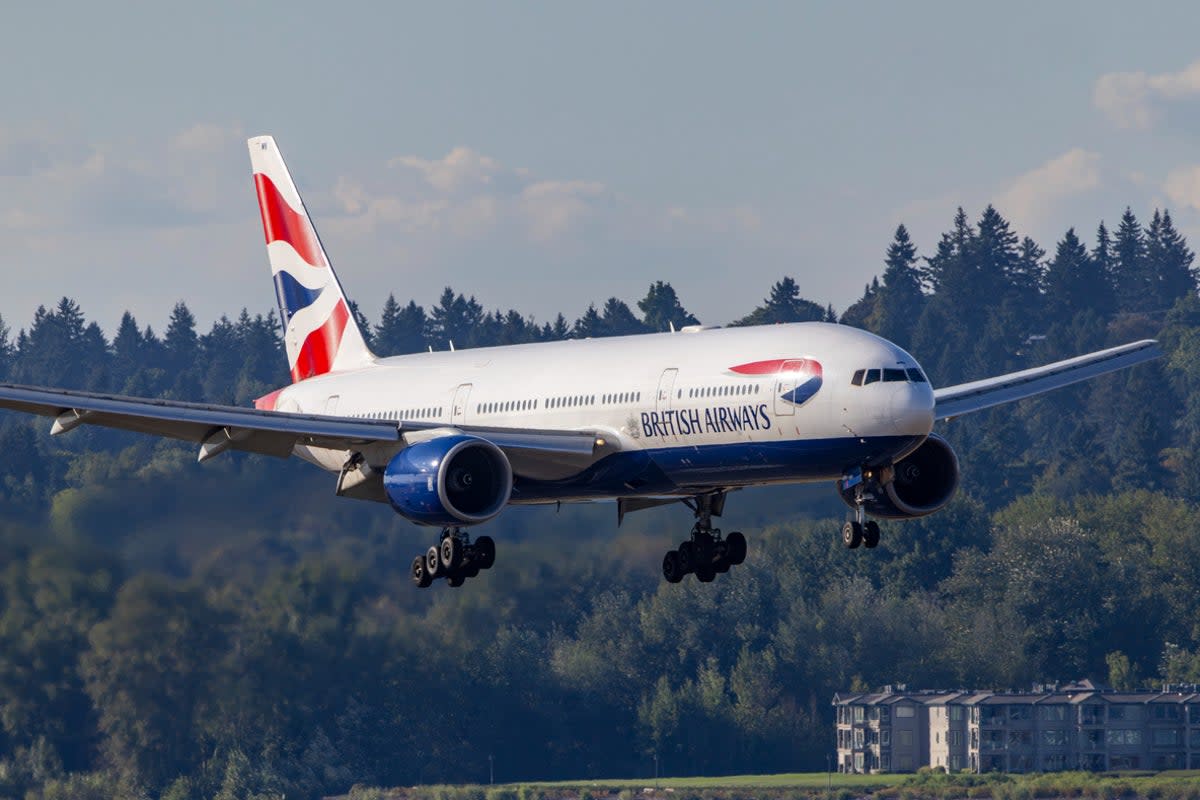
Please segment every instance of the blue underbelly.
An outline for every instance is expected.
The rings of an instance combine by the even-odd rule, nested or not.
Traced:
[[[511,502],[530,503],[558,500],[677,494],[688,495],[709,489],[773,483],[801,482],[839,478],[849,469],[861,464],[886,459],[910,449],[921,437],[899,436],[864,439],[847,437],[838,438],[670,447],[615,453],[603,459],[578,475],[559,481],[534,481],[517,476]]]

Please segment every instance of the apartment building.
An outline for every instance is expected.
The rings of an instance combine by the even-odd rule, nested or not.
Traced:
[[[1085,681],[1065,686],[1037,687],[1028,692],[961,691],[909,691],[904,687],[887,687],[878,693],[835,695],[839,772],[908,772],[927,765],[952,770],[1024,772],[1076,769],[1099,771],[1130,769],[1200,769],[1200,686],[1121,692]]]

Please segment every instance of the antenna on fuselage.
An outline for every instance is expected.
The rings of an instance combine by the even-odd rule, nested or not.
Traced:
[[[673,321],[669,321],[669,325],[670,331],[671,333],[675,333],[676,331]]]
[[[449,344],[450,351],[453,352],[455,351],[455,347],[452,339],[448,340]]]

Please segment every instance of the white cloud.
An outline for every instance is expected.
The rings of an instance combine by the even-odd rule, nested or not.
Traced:
[[[1188,209],[1200,211],[1200,166],[1179,167],[1169,172],[1165,180],[1163,189],[1174,205]]]
[[[1018,177],[996,197],[995,204],[1000,212],[1016,224],[1017,228],[1036,228],[1048,214],[1066,199],[1087,193],[1098,188],[1101,182],[1100,154],[1080,148],[1073,148],[1065,153]]]
[[[1093,91],[1093,104],[1115,123],[1122,127],[1148,131],[1160,121],[1167,105],[1184,100],[1200,98],[1200,61],[1196,61],[1179,72],[1154,74],[1142,72],[1116,72],[1103,75],[1096,81]]]

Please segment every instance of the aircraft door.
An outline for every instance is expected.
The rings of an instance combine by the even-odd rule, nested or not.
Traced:
[[[451,408],[451,424],[466,424],[467,408],[470,393],[473,385],[468,383],[459,385],[455,392]]]
[[[324,409],[324,415],[329,416],[336,416],[338,404],[340,399],[340,395],[330,395],[327,399]]]
[[[666,412],[671,410],[674,397],[674,387],[678,372],[678,368],[667,368],[661,374],[657,392],[655,408],[661,417]],[[674,440],[677,436],[671,435],[662,438]],[[674,432],[674,426],[667,429]]]

